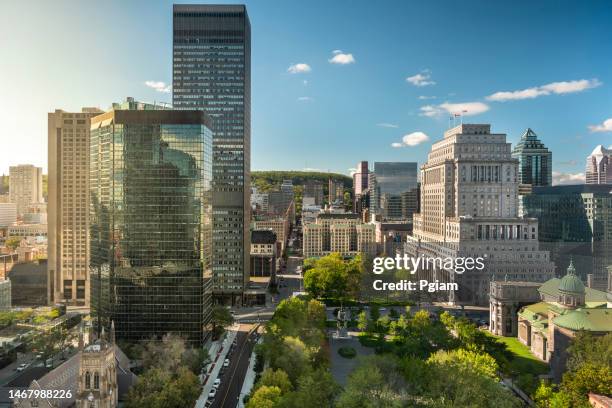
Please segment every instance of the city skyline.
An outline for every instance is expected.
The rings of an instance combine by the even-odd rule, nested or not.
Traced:
[[[253,91],[252,170],[275,169],[290,170],[317,169],[348,174],[356,159],[375,161],[416,161],[422,165],[432,142],[449,126],[449,112],[468,110],[465,120],[474,123],[495,123],[514,145],[529,126],[554,153],[553,178],[581,182],[585,157],[599,144],[610,146],[610,89],[609,56],[602,52],[612,32],[605,24],[612,12],[605,3],[574,4],[553,2],[536,5],[491,5],[481,2],[449,12],[446,5],[386,3],[390,6],[370,10],[365,2],[325,4],[326,14],[320,17],[315,7],[294,3],[246,3],[253,23]],[[131,95],[140,100],[171,102],[171,3],[109,3],[106,10],[117,16],[117,25],[128,22],[150,41],[137,49],[128,41],[119,41],[123,32],[102,26],[93,4],[79,3],[79,7],[66,7],[67,13],[43,3],[28,11],[28,21],[16,18],[22,11],[17,3],[7,5],[1,30],[11,32],[4,55],[14,63],[3,66],[3,78],[10,78],[0,115],[6,126],[3,138],[19,133],[18,141],[0,151],[0,172],[7,174],[9,165],[29,163],[46,168],[46,113],[58,108],[72,111],[84,106],[98,106],[106,110],[112,102]],[[114,44],[113,59],[105,58],[106,50],[91,45],[102,38]],[[63,56],[40,74],[38,60],[53,58],[56,52]],[[127,61],[133,69],[125,70],[115,61]],[[359,30],[366,18],[372,30]],[[299,161],[290,156],[295,149],[301,152]],[[464,63],[448,65],[447,61],[463,59]],[[319,28],[313,32],[312,21],[317,21]],[[340,147],[344,153],[340,158],[335,153]],[[472,24],[456,23],[471,18]],[[491,31],[490,19],[497,23]],[[78,19],[90,13],[91,19]],[[424,25],[433,19],[439,23]],[[330,149],[320,149],[324,142]]]

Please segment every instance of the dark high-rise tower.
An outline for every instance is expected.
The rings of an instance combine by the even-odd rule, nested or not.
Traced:
[[[519,184],[528,184],[534,186],[543,186],[552,185],[552,154],[538,138],[534,131],[528,128],[524,133],[512,152],[512,157],[519,160]]]
[[[204,113],[198,110],[172,111],[128,99],[124,104],[113,104],[113,110],[91,118],[89,174],[90,204],[89,222],[90,250],[91,307],[98,331],[110,329],[111,321],[115,321],[117,337],[124,340],[136,341],[171,333],[181,335],[195,345],[201,345],[208,335],[211,312],[211,293],[212,211],[211,207],[212,133]]]
[[[211,120],[213,140],[213,290],[217,297],[233,303],[239,301],[249,277],[250,169],[250,40],[250,24],[245,5],[173,5],[173,105],[175,109],[203,109]]]

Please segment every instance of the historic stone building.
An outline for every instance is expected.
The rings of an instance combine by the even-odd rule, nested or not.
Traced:
[[[500,281],[492,281],[490,284],[490,319],[489,330],[495,335],[512,337],[517,335],[518,331],[518,318],[517,313],[523,306],[537,302],[541,299],[538,289],[541,285],[540,283],[532,282]]]
[[[445,269],[423,271],[422,278],[432,281],[455,282],[460,286],[457,293],[451,291],[447,300],[473,304],[487,304],[489,300],[489,281],[494,280],[503,280],[543,282],[553,277],[554,266],[549,260],[548,252],[539,250],[537,219],[518,217],[518,160],[511,157],[510,144],[506,142],[506,134],[491,133],[489,124],[461,124],[445,132],[443,139],[434,143],[426,163],[421,167],[420,212],[413,216],[413,236],[408,237],[405,250],[408,255],[447,258],[484,257],[484,269],[467,271],[461,274]]]

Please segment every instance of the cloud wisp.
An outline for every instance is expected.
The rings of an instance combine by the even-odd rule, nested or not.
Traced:
[[[597,87],[603,84],[597,79],[580,79],[582,80],[563,81],[550,83],[545,85],[512,91],[502,91],[496,92],[486,97],[487,100],[491,101],[502,102],[514,100],[533,99],[542,96],[554,94],[561,95],[565,94],[581,92],[585,90]]]
[[[423,132],[418,131],[416,132],[410,133],[403,136],[400,142],[395,142],[390,145],[394,148],[413,147],[428,141],[429,137]]]
[[[171,85],[166,83],[162,81],[156,81],[148,80],[150,81],[145,81],[145,85],[150,88],[153,89],[158,92],[165,93],[170,93],[172,89]]]
[[[312,70],[311,66],[305,63],[297,63],[289,66],[287,70],[288,73],[293,74],[308,73],[312,71]]]
[[[552,173],[553,185],[581,184],[585,183],[585,173],[565,173],[553,171]]]
[[[297,98],[298,103],[299,102],[313,102],[314,100],[315,99],[309,96],[301,96]]]
[[[602,124],[596,125],[592,125],[588,126],[589,130],[594,133],[601,132],[612,132],[612,118],[610,118],[605,120]]]
[[[328,60],[331,64],[344,65],[352,64],[356,62],[354,57],[353,54],[349,53],[345,53],[341,50],[334,50],[333,52],[332,50],[333,57]]]
[[[387,123],[378,123],[376,126],[384,128],[398,128],[399,126],[397,124]]]
[[[420,87],[429,86],[437,83],[431,79],[431,75],[429,70],[424,70],[412,76],[407,77],[406,80],[409,83],[415,86]]]
[[[465,116],[474,116],[488,111],[490,108],[487,104],[480,102],[475,102],[453,103],[446,102],[438,105],[427,105],[420,108],[419,116],[438,117],[448,114],[455,114]]]

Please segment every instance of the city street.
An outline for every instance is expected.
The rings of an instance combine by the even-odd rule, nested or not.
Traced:
[[[210,406],[212,408],[235,408],[238,403],[238,401],[249,363],[249,359],[256,343],[256,339],[255,334],[251,332],[256,328],[256,325],[240,325],[236,338],[236,345],[227,357],[230,361],[229,367],[225,367],[219,376],[221,382],[216,395]]]

